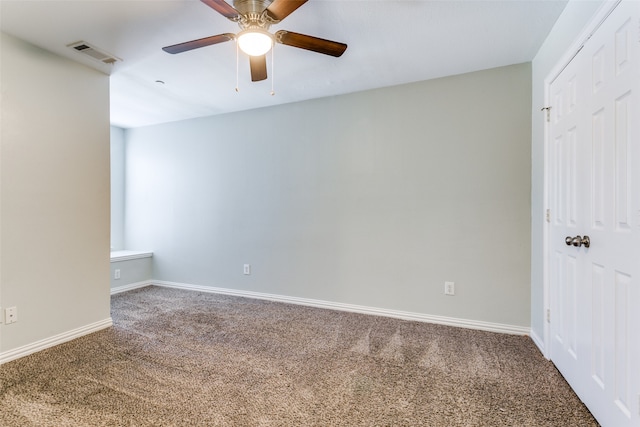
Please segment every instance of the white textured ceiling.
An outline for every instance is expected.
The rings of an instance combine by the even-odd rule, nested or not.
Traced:
[[[198,0],[101,0],[0,0],[0,30],[43,48],[100,70],[111,75],[111,120],[114,125],[127,128],[292,102],[424,80],[507,65],[531,61],[566,4],[566,0],[433,1],[429,0],[310,0],[279,24],[270,27],[272,32],[283,29],[346,43],[349,47],[342,57],[337,58],[282,45],[276,45],[273,73],[270,55],[268,61],[269,79],[255,83],[250,82],[248,59],[241,54],[237,76],[235,42],[228,42],[174,55],[161,51],[164,46],[227,32],[238,33],[238,26]],[[80,39],[123,59],[114,66],[108,66],[85,57],[65,46]],[[270,95],[273,83],[275,95]]]

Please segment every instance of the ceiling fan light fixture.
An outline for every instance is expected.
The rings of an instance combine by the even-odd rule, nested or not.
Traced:
[[[237,39],[238,45],[241,50],[248,55],[253,56],[261,56],[267,53],[273,47],[273,37],[269,32],[259,29],[246,29],[237,34]]]

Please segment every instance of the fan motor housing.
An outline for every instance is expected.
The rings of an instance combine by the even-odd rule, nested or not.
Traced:
[[[233,5],[235,9],[243,15],[249,17],[255,16],[259,17],[267,7],[271,4],[272,0],[234,0]]]

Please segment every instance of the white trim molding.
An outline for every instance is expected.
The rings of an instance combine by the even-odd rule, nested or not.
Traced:
[[[471,329],[518,335],[529,335],[531,331],[530,327],[487,322],[481,321],[448,317],[387,309],[319,300],[263,293],[257,292],[188,284],[165,281],[152,280],[150,284],[156,286],[236,296],[274,301],[307,306],[343,311],[382,316],[407,320],[424,322]]]
[[[534,343],[545,357],[548,361],[549,360],[545,346],[544,340],[532,329],[531,332],[530,337]]]
[[[151,280],[146,280],[148,281],[143,281],[129,284],[121,286],[111,288],[111,295],[113,295],[128,291],[145,287],[150,286],[154,284]]]
[[[109,318],[68,331],[15,349],[0,353],[0,365],[5,363],[37,352],[72,340],[83,336],[112,326],[113,322],[110,316]]]
[[[146,251],[120,250],[122,251],[115,251],[111,252],[110,257],[110,261],[111,263],[131,260],[143,258],[151,258],[154,252]]]

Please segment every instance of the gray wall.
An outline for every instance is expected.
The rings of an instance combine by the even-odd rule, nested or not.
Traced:
[[[145,282],[149,282],[152,278],[152,257],[119,261],[115,261],[111,262],[111,267],[110,271],[111,279],[110,285],[112,289],[121,287],[133,284],[137,284]],[[116,269],[120,270],[120,279],[115,279],[115,271]]]
[[[109,318],[109,83],[108,76],[35,47],[0,32],[2,59],[0,71],[1,98],[0,213],[0,231],[2,251],[0,255],[0,301],[3,307],[18,306],[18,322],[10,325],[0,325],[0,353],[19,348]]]
[[[111,250],[120,250],[125,249],[124,244],[124,202],[125,180],[125,136],[124,129],[112,126],[110,128],[110,155],[111,165],[110,169],[111,177]]]
[[[532,332],[538,340],[538,344],[542,344],[539,340],[544,340],[544,322],[545,316],[543,259],[544,255],[543,238],[545,225],[544,174],[544,116],[540,109],[545,106],[545,92],[544,81],[582,31],[602,4],[602,1],[570,1],[532,62],[532,151],[532,229],[531,290],[531,305],[532,315],[531,322]]]
[[[230,288],[528,327],[530,320],[530,213],[531,73],[528,63],[413,84],[238,113],[126,130],[126,184],[125,243],[127,247],[154,250],[154,279],[198,285]],[[444,281],[456,281],[456,297],[448,297],[443,294]],[[252,264],[252,276],[242,275],[243,262]]]

